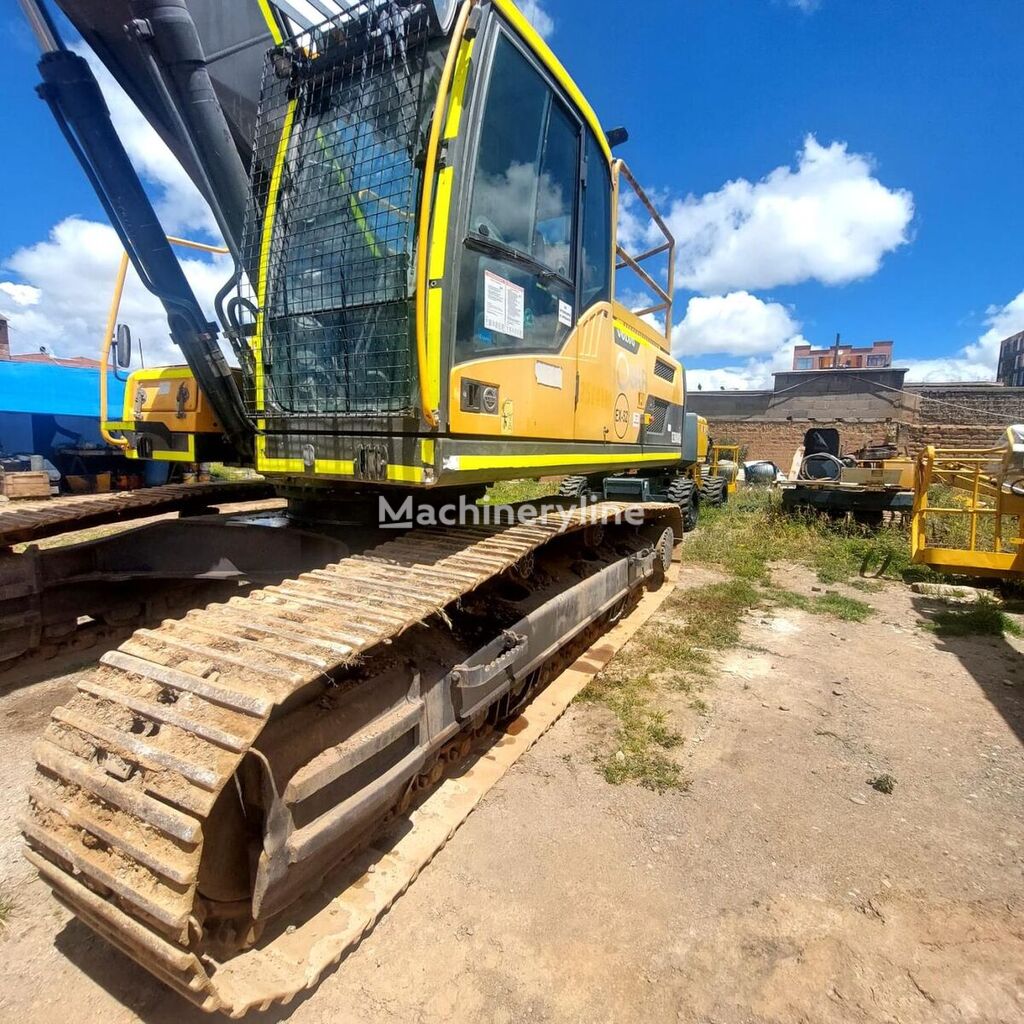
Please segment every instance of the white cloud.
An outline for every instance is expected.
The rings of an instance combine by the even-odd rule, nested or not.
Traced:
[[[3,269],[21,279],[0,281],[0,313],[9,319],[13,351],[29,352],[45,346],[58,356],[98,354],[122,247],[112,227],[72,215],[57,223],[45,240],[19,249],[6,260]],[[207,205],[175,157],[90,50],[81,49],[98,78],[115,125],[135,167],[150,186],[162,224],[170,233],[218,239],[216,224]],[[129,271],[120,318],[142,342],[148,364],[183,362],[182,354],[170,340],[166,316],[160,303],[143,288],[133,269]],[[227,259],[183,259],[182,265],[208,315],[213,316],[213,296],[232,271]]]
[[[689,369],[687,375],[688,387],[695,390],[767,389],[772,387],[774,372],[791,369],[794,346],[807,343],[790,310],[778,303],[767,302],[741,290],[723,296],[695,297],[690,300],[683,321],[676,325],[673,334],[673,351],[685,365],[692,356],[721,353],[741,359],[713,369]]]
[[[161,221],[168,232],[174,234],[202,233],[219,239],[219,231],[208,205],[171,151],[95,55],[84,46],[76,49],[88,61],[101,87],[114,125],[134,165],[144,179],[159,191],[155,206]]]
[[[719,293],[741,289],[763,289],[815,280],[830,285],[844,284],[877,273],[884,255],[909,242],[909,230],[914,214],[914,198],[908,190],[886,187],[876,178],[870,158],[851,152],[842,141],[823,146],[811,135],[807,135],[795,168],[781,165],[755,184],[743,178],[729,182],[718,191],[673,202],[666,218],[679,246],[677,283],[696,292]],[[631,221],[627,225],[627,240],[633,245],[639,236],[655,245],[656,237],[649,225],[643,232]]]
[[[991,306],[986,312],[985,325],[987,329],[978,339],[954,355],[926,360],[908,360],[905,364],[909,366],[908,381],[990,381],[995,379],[998,366],[1000,343],[1007,338],[1024,330],[1024,290],[1004,306]]]
[[[695,355],[721,353],[737,356],[753,356],[775,351],[799,333],[800,324],[795,321],[786,307],[778,303],[766,302],[745,291],[737,291],[726,295],[690,298],[684,319],[673,330],[673,349],[684,360]]]
[[[10,320],[12,347],[15,352],[35,351],[43,345],[59,356],[98,354],[122,249],[118,238],[111,226],[73,217],[56,224],[46,240],[16,251],[7,262],[8,268],[32,285],[0,284],[0,312]],[[141,340],[148,365],[183,362],[181,353],[170,340],[166,316],[160,303],[144,288],[133,271],[129,271],[119,320],[130,325],[135,336]],[[230,260],[226,256],[211,262],[199,259],[183,259],[182,266],[205,310],[212,310],[213,297],[231,272]],[[38,298],[33,304],[19,303],[16,295],[32,291]],[[10,295],[12,302],[2,301]]]
[[[687,387],[691,390],[770,390],[774,384],[773,373],[792,369],[793,350],[796,344],[806,344],[805,339],[798,335],[779,346],[775,351],[761,358],[751,358],[741,363],[710,369],[692,369],[687,371]]]
[[[542,37],[547,38],[551,36],[555,29],[555,24],[553,19],[544,8],[539,0],[517,0],[517,5],[525,16],[533,25]]]
[[[0,292],[7,296],[17,307],[26,307],[38,304],[41,298],[41,290],[32,286],[8,282],[0,282]]]
[[[788,0],[789,6],[797,8],[806,14],[814,13],[821,6],[821,0]]]

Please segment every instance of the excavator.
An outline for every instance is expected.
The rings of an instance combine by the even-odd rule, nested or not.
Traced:
[[[20,0],[42,50],[39,92],[91,182],[141,281],[160,301],[185,365],[132,373],[121,417],[104,425],[138,459],[219,459],[255,469],[288,509],[258,522],[195,516],[99,544],[117,545],[119,585],[130,588],[170,560],[188,577],[196,560],[266,572],[277,581],[137,631],[90,669],[39,739],[24,828],[26,855],[63,905],[111,943],[198,1007],[235,1016],[295,997],[373,926],[367,893],[386,882],[395,899],[437,847],[409,861],[390,848],[338,899],[337,871],[360,860],[388,821],[413,844],[446,840],[449,820],[423,803],[486,739],[542,699],[547,685],[651,590],[664,587],[677,539],[695,526],[701,495],[723,491],[700,475],[707,458],[707,424],[685,409],[685,371],[671,351],[675,242],[654,205],[614,151],[628,133],[606,129],[557,57],[511,0],[54,0],[62,13],[182,163],[212,211],[234,267],[216,297],[213,321],[195,294],[112,122],[88,58],[66,44],[46,0]],[[535,516],[488,517],[479,499],[496,480],[563,477],[558,505]],[[627,203],[649,223],[642,252],[631,253],[616,237],[619,212]],[[615,299],[617,277],[639,278],[652,304],[634,311]],[[446,791],[449,810],[466,797],[467,785]],[[117,361],[126,362],[127,332],[117,332]]]

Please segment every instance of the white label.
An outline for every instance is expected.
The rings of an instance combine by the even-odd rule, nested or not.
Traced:
[[[560,366],[549,364],[538,361],[535,364],[535,370],[537,383],[543,386],[559,389],[563,388],[563,372]]]
[[[161,382],[158,386],[158,394],[162,396],[168,395],[170,394],[171,386],[169,382]]]
[[[681,444],[682,437],[681,433],[677,432],[673,432],[671,435],[671,442],[673,445],[677,445]]]
[[[564,326],[571,327],[573,322],[573,306],[563,301],[559,300],[559,323]]]
[[[634,413],[633,416],[632,424],[634,428],[638,428],[641,423],[641,413]]]
[[[489,271],[485,271],[485,329],[495,331],[522,340],[524,336],[525,289]]]

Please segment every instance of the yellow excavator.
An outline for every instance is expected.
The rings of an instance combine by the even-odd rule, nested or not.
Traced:
[[[117,540],[119,577],[129,587],[168,551],[196,578],[273,567],[277,583],[136,632],[90,671],[41,737],[24,828],[29,858],[60,900],[95,930],[195,1004],[237,1016],[313,985],[344,945],[322,902],[325,876],[367,847],[386,819],[407,815],[482,736],[518,714],[564,664],[664,579],[678,535],[696,526],[708,425],[686,410],[684,369],[670,352],[675,244],[661,216],[613,148],[627,140],[625,130],[606,131],[571,76],[511,0],[62,0],[55,2],[178,157],[213,211],[234,265],[210,319],[195,296],[111,122],[89,62],[63,43],[44,0],[20,0],[42,48],[40,91],[106,208],[132,266],[163,306],[186,365],[133,373],[122,412],[104,426],[135,457],[176,461],[223,460],[257,469],[289,508],[259,523],[197,517]],[[494,522],[477,500],[495,480],[562,476],[558,508]],[[627,201],[650,222],[644,251],[631,253],[615,239],[619,210]],[[638,279],[652,301],[634,312],[615,300],[617,277]],[[110,328],[118,364],[129,365],[130,333]],[[393,863],[398,893],[416,872]]]

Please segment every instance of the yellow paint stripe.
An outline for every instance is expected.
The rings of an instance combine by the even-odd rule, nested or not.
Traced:
[[[458,463],[451,467],[457,471],[472,471],[515,468],[529,469],[584,465],[618,465],[643,462],[662,462],[668,464],[681,461],[681,457],[666,453],[650,453],[615,455],[575,455],[571,453],[564,453],[541,456],[511,455],[467,455],[454,457],[453,461]]]
[[[155,381],[189,379],[193,377],[192,371],[187,367],[174,366],[150,369],[141,369],[133,372],[130,376],[130,380],[139,381]]]
[[[427,466],[433,466],[435,460],[436,448],[434,440],[430,439],[423,439],[420,443],[420,449],[421,461]]]
[[[266,438],[260,438],[257,446],[256,467],[258,471],[273,474],[300,475],[305,476],[309,473],[302,459],[269,457],[266,453]],[[321,460],[317,459],[312,469],[312,475],[322,476],[355,478],[355,463],[348,460]],[[388,467],[388,480],[395,482],[422,484],[425,476],[423,467],[392,465]]]
[[[565,68],[533,26],[511,0],[495,0],[496,6],[528,44],[537,56],[568,94],[595,134],[610,165],[612,161],[612,155],[605,133],[595,112]]]
[[[422,182],[416,253],[416,292],[415,297],[416,347],[422,414],[428,425],[435,428],[439,426],[440,380],[440,365],[432,365],[428,357],[429,283],[431,232],[434,225],[433,206],[445,107],[451,93],[451,85],[458,65],[459,53],[454,47],[454,40],[459,40],[460,48],[473,7],[472,0],[464,0],[453,37],[453,48],[448,52],[438,89],[434,116],[431,122]]]
[[[406,483],[422,483],[424,478],[424,471],[422,467],[388,466],[388,478],[390,481]]]
[[[434,221],[431,240],[428,277],[431,281],[442,280],[445,269],[449,221],[454,182],[454,168],[446,167],[439,176],[434,209]],[[429,298],[433,298],[432,293]]]
[[[472,64],[472,56],[475,45],[475,39],[464,41],[460,49],[452,89],[452,94],[450,102],[444,137],[448,140],[454,139],[458,136],[464,111],[469,72]]]
[[[196,462],[195,445],[195,434],[189,434],[187,449],[185,452],[170,451],[165,450],[161,451],[154,451],[151,458],[155,461],[180,462]]]
[[[283,38],[280,28],[270,6],[269,0],[258,0],[258,4],[266,22],[275,45],[281,45]]]
[[[281,137],[275,157],[267,198],[260,248],[257,288],[257,317],[252,346],[254,361],[256,411],[263,411],[265,404],[265,388],[263,354],[262,350],[265,326],[265,307],[273,230],[282,177],[295,117],[297,101],[293,99],[289,102],[284,120]]]
[[[672,358],[664,350],[661,346],[647,338],[635,329],[621,320],[615,319],[614,324],[615,329],[620,330],[629,337],[641,344],[657,352],[659,357],[678,366]]]

